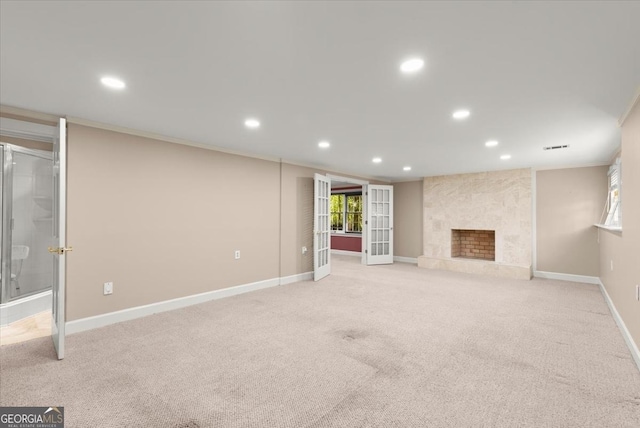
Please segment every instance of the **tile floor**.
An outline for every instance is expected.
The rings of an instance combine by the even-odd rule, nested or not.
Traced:
[[[45,311],[37,314],[4,326],[0,327],[0,346],[22,342],[40,337],[46,336],[51,334],[51,311]]]

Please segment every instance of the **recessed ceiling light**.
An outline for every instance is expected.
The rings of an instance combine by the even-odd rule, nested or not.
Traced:
[[[257,119],[251,118],[247,119],[246,119],[244,123],[246,127],[251,129],[255,129],[260,127],[260,123]]]
[[[323,148],[328,148],[330,147],[330,143],[327,141],[321,141],[318,143],[318,147]]]
[[[423,68],[424,64],[423,60],[419,58],[412,58],[405,61],[401,64],[400,69],[403,73],[413,73],[418,71]]]
[[[381,163],[382,161],[382,159],[378,157],[376,157],[372,159],[372,162],[375,163]]]
[[[511,155],[507,154],[503,155],[501,155],[500,158],[502,160],[507,160],[511,158]]]
[[[494,140],[490,140],[485,143],[486,148],[487,147],[494,147],[498,145],[499,144],[498,141]]]
[[[403,166],[403,171],[409,171],[411,170],[411,166],[405,166],[404,168]]]
[[[101,83],[106,86],[113,89],[124,89],[126,85],[125,85],[124,81],[114,77],[110,77],[106,76],[101,78]]]
[[[453,113],[452,116],[455,119],[460,120],[468,118],[470,116],[470,112],[471,111],[462,109],[463,110],[458,110]]]

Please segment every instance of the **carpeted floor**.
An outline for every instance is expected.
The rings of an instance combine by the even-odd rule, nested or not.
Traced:
[[[360,266],[357,258],[333,257],[333,274],[317,283],[303,282],[254,292],[74,335],[67,337],[67,357],[56,362],[49,337],[0,348],[0,404],[4,406],[65,406],[66,427],[296,427],[640,427],[640,375],[597,287],[591,285],[536,279],[529,281],[491,279],[465,274],[426,270],[405,264],[371,267]]]

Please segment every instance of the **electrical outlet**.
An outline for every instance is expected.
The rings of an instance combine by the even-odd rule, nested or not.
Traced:
[[[640,285],[638,284],[636,284],[636,300],[640,301]]]
[[[613,270],[613,260],[611,260],[610,263],[610,268],[612,272]]]
[[[113,292],[113,282],[105,282],[103,286],[103,291],[104,295],[111,295]]]
[[[237,260],[238,259],[240,259],[240,250],[235,250],[234,258]]]
[[[308,247],[304,246],[302,248],[302,253],[303,255],[307,253],[307,248]]]

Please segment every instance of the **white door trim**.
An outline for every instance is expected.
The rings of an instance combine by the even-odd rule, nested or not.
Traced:
[[[53,253],[54,275],[52,289],[52,339],[58,358],[63,360],[65,349],[65,322],[66,258],[65,254],[66,244],[66,150],[67,146],[66,119],[60,117],[58,128],[59,134],[54,142],[54,227],[53,246],[63,250],[59,253]]]
[[[315,174],[314,179],[314,226],[313,233],[314,281],[318,281],[331,273],[331,248],[330,215],[331,179],[325,176],[319,174]]]
[[[389,185],[368,185],[366,188],[366,196],[367,214],[365,228],[367,231],[366,265],[384,264],[391,264],[394,262],[393,249],[394,234],[393,227],[393,186]]]

